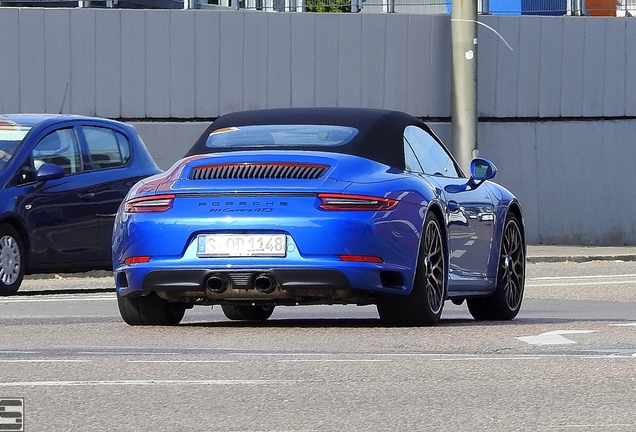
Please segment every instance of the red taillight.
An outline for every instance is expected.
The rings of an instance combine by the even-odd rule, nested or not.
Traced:
[[[132,256],[134,257],[129,257],[124,259],[124,264],[128,265],[149,262],[151,258],[150,256]]]
[[[169,210],[172,206],[175,196],[173,193],[168,195],[158,195],[146,196],[132,199],[126,202],[124,209],[126,213],[162,212]]]
[[[398,201],[393,199],[359,195],[334,194],[326,193],[321,193],[317,197],[322,201],[318,208],[323,210],[338,211],[386,211],[394,209],[398,205]]]
[[[340,260],[348,262],[355,262],[378,263],[382,263],[383,259],[380,257],[375,256],[353,255],[339,255]]]

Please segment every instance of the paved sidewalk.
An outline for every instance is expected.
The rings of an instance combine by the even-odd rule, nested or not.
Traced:
[[[611,260],[636,261],[636,246],[573,246],[551,245],[529,245],[527,250],[528,262],[563,262],[567,261],[582,262],[600,260]]]

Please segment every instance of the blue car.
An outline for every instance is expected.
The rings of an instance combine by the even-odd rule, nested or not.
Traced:
[[[178,325],[188,307],[219,305],[230,320],[268,320],[277,305],[349,304],[376,305],[381,320],[388,326],[421,326],[438,324],[445,300],[460,304],[466,299],[470,313],[478,320],[511,320],[521,308],[525,280],[526,250],[522,209],[517,199],[506,189],[490,181],[497,169],[488,159],[473,159],[470,176],[466,177],[444,145],[422,121],[402,112],[349,108],[293,108],[240,112],[223,115],[211,124],[185,156],[165,172],[141,181],[133,187],[117,213],[113,235],[113,264],[120,315],[130,325]]]
[[[17,293],[25,274],[49,272],[69,272],[98,269],[112,269],[112,229],[116,212],[132,185],[141,179],[160,172],[134,128],[129,125],[105,119],[65,115],[34,115],[18,114],[0,116],[0,295],[8,295]]]

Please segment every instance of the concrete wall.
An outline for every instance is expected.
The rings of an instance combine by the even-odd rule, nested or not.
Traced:
[[[329,105],[399,109],[429,121],[452,149],[450,133],[450,17],[446,15],[264,13],[243,11],[175,10],[29,9],[0,8],[0,40],[5,41],[0,58],[0,112],[65,112],[119,118],[135,124],[161,167],[167,168],[186,151],[210,120],[229,111],[273,107]],[[611,244],[636,244],[636,204],[630,186],[636,182],[636,171],[629,166],[633,157],[633,132],[636,126],[636,91],[632,88],[636,62],[636,21],[627,18],[522,16],[516,17],[481,16],[479,20],[496,30],[513,49],[488,28],[479,26],[478,64],[479,100],[479,145],[481,155],[490,158],[499,166],[498,180],[519,196],[525,208],[530,243]]]

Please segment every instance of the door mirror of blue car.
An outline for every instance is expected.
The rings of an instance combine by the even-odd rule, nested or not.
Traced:
[[[458,185],[454,184],[448,185],[444,188],[447,193],[456,193],[475,189],[481,185],[484,181],[492,179],[496,175],[497,169],[495,165],[489,160],[481,158],[476,158],[471,161],[470,170],[471,176],[465,184]]]
[[[497,170],[495,165],[487,159],[480,158],[476,158],[471,161],[470,172],[471,170],[471,178],[475,181],[481,182],[492,179],[496,174]]]
[[[64,169],[58,165],[49,163],[45,163],[39,167],[36,173],[35,178],[36,181],[47,181],[57,179],[64,177],[65,173]]]

